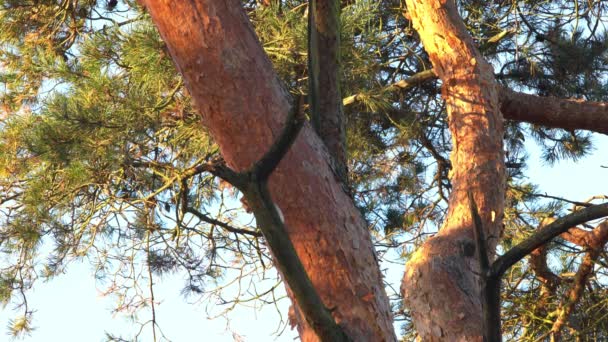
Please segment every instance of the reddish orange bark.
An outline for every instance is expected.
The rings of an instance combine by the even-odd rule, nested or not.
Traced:
[[[483,337],[479,283],[475,273],[480,270],[475,257],[472,222],[466,192],[471,191],[479,210],[485,235],[488,239],[488,250],[492,260],[497,240],[502,230],[505,189],[505,170],[502,144],[503,122],[492,68],[482,57],[468,33],[452,0],[406,0],[408,13],[415,28],[418,32],[438,76],[443,81],[442,94],[448,106],[448,121],[452,136],[453,150],[451,156],[452,169],[451,174],[453,189],[450,196],[448,214],[438,234],[424,243],[407,264],[402,288],[406,302],[410,309],[417,332],[423,341],[482,341]]]
[[[262,49],[238,0],[215,1],[211,0],[172,1],[168,0],[140,0],[150,13],[162,36],[208,128],[216,140],[227,163],[236,170],[244,170],[264,154],[281,130],[289,108],[288,96]],[[269,186],[274,199],[284,215],[289,235],[308,274],[327,307],[331,309],[336,320],[353,339],[360,341],[396,341],[388,301],[369,234],[363,219],[331,169],[326,148],[308,124],[271,178]],[[296,313],[298,328],[302,341],[318,341],[317,337]]]
[[[569,130],[582,129],[600,133],[608,134],[608,102],[595,102],[576,99],[565,99],[548,96],[543,97],[514,91],[506,87],[496,84],[497,88],[501,111],[505,119],[521,122],[525,122],[555,128],[561,128]],[[436,70],[430,69],[418,73],[409,78],[401,80],[387,87],[386,90],[404,90],[426,81],[437,78]],[[359,95],[355,94],[342,99],[345,107],[360,100]]]
[[[549,127],[568,129],[583,129],[604,134],[608,134],[608,103],[604,102],[595,102],[572,99],[562,99],[550,96],[544,97],[516,92],[504,87],[499,87],[499,93],[501,104],[501,109],[507,119],[541,125]]]

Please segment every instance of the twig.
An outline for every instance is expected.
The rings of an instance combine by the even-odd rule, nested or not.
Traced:
[[[261,237],[262,235],[260,232],[237,228],[229,225],[221,221],[212,218],[191,207],[186,207],[185,212],[192,214],[202,221],[210,224],[218,226],[230,232],[238,234],[245,234],[250,235],[256,237]]]
[[[433,69],[429,69],[415,74],[408,78],[401,80],[386,87],[384,91],[406,90],[425,81],[432,79],[436,79],[437,77]],[[346,97],[342,100],[343,106],[347,106],[352,104],[362,99],[363,98],[362,94],[357,94]]]

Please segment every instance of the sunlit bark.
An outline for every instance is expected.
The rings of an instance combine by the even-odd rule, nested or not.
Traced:
[[[239,171],[246,169],[266,151],[280,132],[289,108],[289,98],[262,49],[238,0],[215,1],[209,0],[175,1],[163,0],[142,0],[152,17],[168,47],[175,64],[184,77],[185,82],[206,125],[219,145],[228,165]],[[370,237],[363,219],[329,165],[329,157],[322,142],[307,124],[293,146],[270,179],[271,194],[284,216],[289,235],[308,274],[327,307],[331,309],[336,320],[352,338],[358,341],[395,341],[395,336],[390,309]],[[318,341],[317,337],[296,311],[297,326],[303,341]]]
[[[505,170],[502,144],[503,130],[503,120],[499,107],[499,100],[492,69],[477,50],[460,17],[453,1],[439,0],[406,0],[408,13],[428,53],[436,73],[443,83],[442,94],[447,103],[449,128],[452,134],[453,149],[450,158],[452,166],[451,177],[453,188],[449,200],[448,214],[438,234],[428,240],[415,253],[407,264],[402,287],[406,303],[410,309],[416,329],[423,341],[481,341],[483,337],[479,283],[475,274],[479,268],[475,254],[472,224],[466,193],[471,192],[479,209],[484,234],[487,238],[488,251],[492,260],[497,241],[502,231],[505,189]]]
[[[577,129],[582,129],[605,134],[608,134],[608,102],[595,102],[573,99],[562,99],[550,96],[543,97],[516,92],[500,86],[499,93],[501,104],[501,109],[504,114],[505,118],[512,120],[531,123],[548,127],[561,128],[570,130]]]
[[[596,102],[579,99],[564,99],[551,96],[540,96],[518,92],[497,84],[497,88],[501,111],[505,119],[520,122],[524,122],[552,128],[560,128],[569,130],[581,129],[604,134],[608,134],[608,102]],[[402,91],[407,90],[421,83],[438,78],[434,69],[429,69],[418,73],[408,78],[401,80],[386,87],[384,91]],[[358,101],[362,98],[358,93],[344,98],[343,105],[348,106]]]

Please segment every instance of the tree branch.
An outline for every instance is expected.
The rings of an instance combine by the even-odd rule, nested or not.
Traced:
[[[340,326],[336,323],[329,310],[325,306],[307,274],[288,234],[282,217],[268,190],[267,184],[268,178],[285,155],[297,137],[304,122],[302,111],[302,99],[300,95],[298,103],[293,105],[282,132],[270,148],[248,171],[238,174],[237,180],[246,179],[246,184],[239,186],[235,184],[243,193],[249,206],[253,211],[257,224],[268,244],[276,261],[276,265],[279,269],[287,284],[294,294],[296,302],[304,314],[307,322],[318,335],[322,341],[350,341]]]
[[[573,99],[563,99],[551,96],[543,97],[514,91],[504,86],[498,86],[497,90],[499,94],[502,113],[505,119],[521,122],[525,122],[553,128],[559,128],[571,130],[576,129],[581,129],[604,134],[608,134],[608,102],[596,102]],[[438,78],[432,68],[416,74],[408,78],[387,86],[385,90],[406,90],[425,81]],[[358,101],[360,94],[355,94],[343,99],[343,105],[348,106]]]
[[[593,272],[596,261],[605,244],[608,242],[608,222],[605,221],[592,231],[586,231],[585,236],[583,239],[589,250],[585,255],[577,271],[574,279],[574,283],[563,299],[563,302],[558,310],[559,314],[551,329],[551,341],[559,341],[561,337],[561,332],[580,299],[584,291],[588,280]]]
[[[482,300],[483,322],[483,332],[485,341],[490,342],[497,342],[502,341],[501,331],[500,294],[500,276],[496,277],[489,276],[489,271],[490,264],[487,249],[487,242],[484,235],[482,224],[482,220],[479,214],[478,209],[471,191],[467,193],[469,202],[469,206],[471,217],[473,221],[474,234],[476,246],[477,256],[480,268],[481,292]]]
[[[543,97],[516,92],[504,87],[498,87],[501,105],[501,110],[505,118],[511,120],[530,123],[549,127],[567,129],[582,129],[604,134],[608,134],[608,103],[604,102],[595,102],[571,99],[562,99],[550,96]]]
[[[340,25],[340,0],[310,0],[308,12],[308,63],[309,101],[312,125],[324,143],[332,158],[334,171],[343,184],[347,184],[347,165],[345,120],[343,110],[340,85]]]
[[[216,176],[221,178],[239,189],[247,185],[247,176],[244,174],[235,171],[226,165],[223,159],[219,158],[215,160],[210,162],[202,163],[192,168],[186,170],[184,173],[180,175],[182,179],[186,179],[203,172],[208,172]]]
[[[268,149],[268,139],[275,140],[275,127],[281,127],[289,108],[281,82],[265,54],[239,1],[234,0],[220,1],[203,0],[189,1],[161,1],[139,0],[148,10],[170,52],[199,111],[221,149],[227,164],[238,170],[249,170]],[[348,307],[335,307],[335,314],[353,335],[370,336],[376,340],[395,340],[394,330],[388,321],[388,300],[382,289],[377,289],[373,283],[363,284],[354,280],[361,275],[368,279],[382,281],[376,265],[369,269],[348,268],[352,276],[339,283],[328,283],[317,268],[320,264],[347,270],[354,255],[372,266],[375,260],[369,239],[363,239],[361,248],[337,246],[325,254],[308,246],[308,240],[300,238],[309,231],[318,233],[312,239],[320,238],[340,242],[344,235],[335,230],[337,222],[349,230],[364,227],[363,222],[347,194],[341,191],[338,179],[328,179],[332,172],[327,153],[317,148],[321,142],[317,134],[307,134],[296,141],[299,153],[289,153],[284,157],[290,163],[280,163],[281,173],[277,172],[270,179],[277,202],[286,204],[293,228],[289,230],[296,244],[306,255],[307,274],[294,250],[293,244],[277,245],[272,238],[267,238],[275,261],[292,293],[308,290],[309,296],[291,296],[298,307],[314,309],[302,311],[307,322],[298,322],[307,336],[315,335],[322,341],[339,341],[347,339],[319,298],[330,300],[339,295],[350,301]],[[211,165],[211,171],[225,173],[222,177],[243,191],[251,207],[262,209],[254,211],[261,231],[266,238],[270,229],[276,229],[283,238],[290,239],[270,197],[261,197],[260,202],[250,201],[267,186],[251,173],[239,173]],[[309,187],[333,192],[335,196],[330,201],[346,213],[352,213],[352,220],[342,222],[339,216],[315,217],[310,216],[322,212],[313,206],[296,207],[293,202],[316,200]],[[306,284],[292,283],[289,271],[310,278]],[[300,180],[305,177],[308,185],[296,184],[292,191],[278,188],[287,186],[294,177]],[[360,288],[373,291],[372,304],[360,297],[357,292]],[[283,267],[286,248],[297,268]],[[360,322],[360,317],[374,318],[386,314],[386,320]],[[313,168],[302,168],[300,164],[310,162]],[[310,279],[319,285],[318,290],[311,286]],[[235,185],[230,177],[243,182]],[[278,227],[266,227],[267,222]]]
[[[308,323],[323,341],[349,341],[347,336],[333,318],[330,311],[326,308],[307,274],[287,233],[282,217],[272,199],[267,187],[268,179],[295,141],[304,123],[302,96],[299,96],[293,105],[287,118],[284,127],[279,136],[264,155],[248,170],[244,172],[236,172],[230,168],[220,159],[214,161],[201,163],[196,166],[186,170],[180,175],[183,184],[185,179],[202,172],[208,172],[223,179],[239,189],[244,195],[248,204],[253,211],[258,227],[262,233],[236,228],[218,220],[209,217],[184,203],[184,211],[192,214],[202,221],[219,226],[231,232],[256,236],[263,235],[269,246],[276,261],[276,264],[288,286],[294,293],[297,303],[302,310]]]
[[[303,96],[299,96],[293,105],[291,110],[286,120],[284,128],[280,135],[270,148],[246,173],[253,175],[258,181],[266,181],[270,175],[278,165],[293,144],[300,130],[303,126],[305,119],[302,108],[303,106]]]
[[[506,253],[494,261],[490,268],[488,277],[502,276],[507,269],[539,247],[545,244],[554,238],[565,232],[572,227],[589,221],[608,216],[608,203],[588,207],[565,216],[542,228],[537,231],[530,237],[512,248]]]
[[[335,321],[329,309],[325,306],[308,276],[286,231],[284,223],[272,199],[265,182],[252,182],[249,187],[243,190],[248,202],[254,213],[256,221],[276,260],[276,264],[296,299],[297,304],[304,314],[307,322],[317,334],[321,341],[351,341]]]
[[[388,86],[385,89],[389,91],[407,90],[428,80],[437,78],[436,74],[435,74],[433,69],[429,69],[415,74],[408,78],[403,79]],[[343,105],[346,106],[353,104],[361,99],[361,94],[356,94],[347,97],[342,100]]]
[[[185,212],[192,214],[202,221],[210,224],[218,226],[230,232],[238,234],[244,234],[256,237],[261,237],[262,235],[260,232],[243,229],[233,227],[221,221],[212,218],[191,207],[186,207]]]
[[[297,302],[306,317],[307,322],[323,341],[350,341],[346,335],[334,320],[330,311],[326,308],[307,274],[287,233],[283,220],[270,196],[267,186],[268,179],[295,141],[304,123],[302,96],[299,96],[292,107],[281,133],[265,154],[248,170],[244,172],[237,172],[228,167],[221,159],[200,164],[183,172],[180,176],[185,179],[202,172],[209,172],[227,181],[240,190],[244,195],[255,216],[257,224],[268,244],[276,261],[277,265],[287,284],[294,294]],[[202,221],[219,226],[231,232],[256,236],[261,236],[256,232],[232,227],[218,220],[213,219],[190,207],[185,206],[184,211],[193,214]]]
[[[484,234],[482,226],[482,221],[478,211],[478,209],[471,191],[468,191],[467,194],[469,202],[469,206],[471,217],[473,221],[474,234],[478,259],[482,276],[485,276],[490,266],[487,250],[487,245]]]

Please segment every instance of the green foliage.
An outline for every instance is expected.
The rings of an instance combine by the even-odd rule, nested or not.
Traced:
[[[571,159],[575,161],[586,155],[593,150],[591,136],[588,132],[574,131],[569,132],[561,130],[553,130],[540,127],[535,127],[531,132],[533,137],[538,141],[543,151],[542,158],[547,162],[551,164],[564,159]]]
[[[113,280],[108,286],[121,294],[119,306],[130,305],[133,294],[126,285],[134,275],[129,273],[132,264],[143,263],[153,272],[166,272],[169,264],[201,265],[193,268],[187,287],[199,286],[203,277],[219,277],[201,264],[206,252],[192,247],[192,229],[202,232],[212,227],[201,227],[182,212],[169,218],[180,228],[165,228],[166,214],[178,212],[180,194],[185,191],[192,207],[198,208],[212,204],[217,183],[204,174],[181,174],[214,156],[217,150],[194,113],[189,98],[158,34],[147,18],[131,8],[132,16],[123,24],[112,20],[99,28],[80,19],[93,14],[95,2],[83,3],[75,8],[66,0],[60,7],[53,1],[19,7],[17,3],[4,4],[2,15],[2,79],[5,85],[2,100],[9,115],[1,124],[0,137],[1,212],[0,245],[9,263],[0,270],[2,301],[16,300],[14,294],[24,294],[38,277],[49,278],[62,272],[70,261],[87,256],[93,263],[99,278]],[[25,305],[25,316],[14,321],[9,333],[15,336],[31,331],[31,310]],[[69,44],[56,37],[67,29],[71,35]],[[167,239],[175,229],[185,230],[180,239]],[[128,250],[136,251],[136,258],[125,258]],[[225,232],[218,232],[216,237],[223,238]],[[27,21],[32,16],[38,20]]]
[[[254,232],[235,200],[237,192],[207,173],[194,173],[194,167],[218,157],[217,148],[204,129],[164,45],[147,16],[131,0],[111,4],[100,1],[27,1],[5,0],[0,2],[0,254],[0,302],[26,304],[25,295],[37,279],[48,279],[64,271],[72,260],[89,259],[100,282],[115,292],[118,309],[128,312],[147,309],[149,294],[138,292],[133,284],[167,273],[185,272],[184,295],[206,296],[214,290],[212,285],[232,282],[231,268],[263,280],[272,262],[258,236],[234,233],[219,226],[198,220],[191,211]],[[399,255],[405,262],[411,251],[438,228],[444,215],[451,186],[449,178],[451,142],[439,82],[431,80],[405,90],[394,84],[430,68],[430,63],[399,1],[343,1],[341,47],[343,96],[351,100],[345,106],[351,191],[383,255]],[[541,95],[572,96],[605,101],[608,89],[606,74],[608,38],[600,22],[605,19],[596,2],[542,1],[465,1],[458,1],[467,28],[495,68],[496,78],[507,86]],[[568,201],[549,197],[525,178],[528,144],[537,143],[550,164],[566,158],[578,160],[593,150],[591,135],[507,122],[505,138],[509,176],[505,229],[500,248],[505,250],[526,238],[546,218],[565,213]],[[307,3],[300,0],[285,0],[264,7],[257,2],[245,2],[253,26],[280,77],[292,93],[307,93]],[[534,304],[542,289],[539,279],[526,261],[517,265],[505,281],[504,332],[513,339],[534,340],[547,333],[567,286],[566,281],[541,311]],[[605,337],[606,281],[600,277],[581,301],[578,334],[591,333]],[[549,267],[555,275],[576,271],[582,252],[564,241],[549,245]],[[12,322],[9,332],[16,337],[32,330],[32,309],[24,305],[22,314]],[[252,282],[236,279],[240,292],[227,302],[238,302],[241,293],[259,293],[261,301],[274,301],[273,292],[250,287]],[[404,322],[404,339],[415,337],[409,313],[401,311],[395,296],[396,318]],[[140,274],[129,273],[136,265]]]

